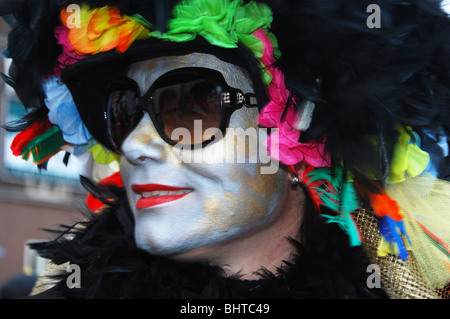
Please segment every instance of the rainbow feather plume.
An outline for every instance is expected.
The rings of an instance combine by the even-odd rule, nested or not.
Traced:
[[[32,157],[34,163],[38,165],[42,164],[55,154],[59,152],[65,143],[63,137],[61,130],[58,126],[54,126],[47,120],[37,120],[25,130],[16,135],[11,145],[11,149],[14,156],[21,156],[25,161]]]

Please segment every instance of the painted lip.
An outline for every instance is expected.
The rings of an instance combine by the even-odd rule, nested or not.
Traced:
[[[144,209],[183,198],[194,190],[188,188],[184,188],[174,187],[166,185],[154,184],[147,184],[145,185],[132,185],[132,190],[141,197],[136,203],[136,209]]]

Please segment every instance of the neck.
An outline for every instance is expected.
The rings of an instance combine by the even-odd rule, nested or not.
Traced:
[[[302,191],[298,190],[293,190],[289,200],[286,201],[286,205],[280,208],[277,218],[263,228],[248,234],[233,241],[216,245],[197,248],[188,252],[190,260],[207,260],[209,264],[221,266],[227,276],[237,275],[240,279],[249,280],[260,279],[258,272],[263,269],[276,273],[279,268],[283,268],[284,261],[291,261],[295,258],[296,249],[289,238],[299,241],[299,233],[302,217],[304,202],[304,195]]]

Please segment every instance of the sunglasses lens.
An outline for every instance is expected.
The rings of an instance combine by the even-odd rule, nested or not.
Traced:
[[[137,91],[131,84],[118,82],[112,85],[109,91],[108,110],[108,115],[107,113],[109,133],[112,143],[116,147],[116,151],[120,151],[120,148],[123,141],[132,130],[136,127],[143,115],[141,109],[137,107],[138,96]]]
[[[219,82],[207,77],[196,74],[189,73],[178,73],[165,77],[154,85],[150,91],[152,104],[153,109],[156,115],[156,120],[160,130],[162,130],[168,139],[174,143],[187,144],[197,144],[202,143],[211,139],[219,129],[221,122],[221,105],[223,86]]]

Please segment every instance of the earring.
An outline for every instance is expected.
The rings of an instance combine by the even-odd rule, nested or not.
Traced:
[[[297,187],[300,183],[299,177],[298,176],[294,176],[291,182],[291,187],[292,189],[296,189]]]

